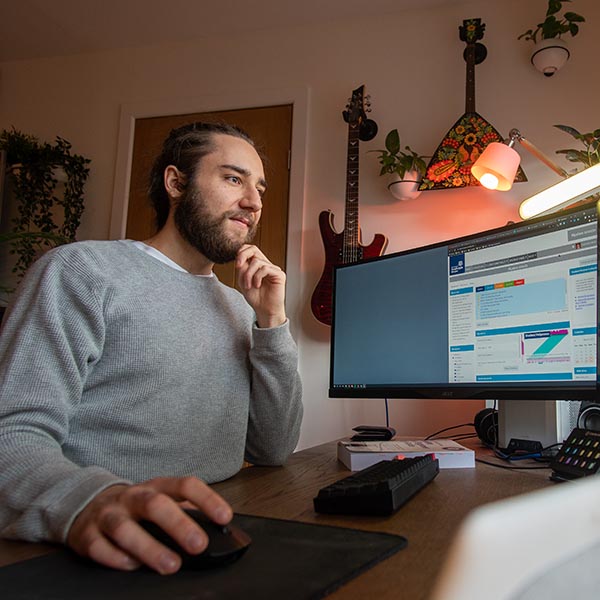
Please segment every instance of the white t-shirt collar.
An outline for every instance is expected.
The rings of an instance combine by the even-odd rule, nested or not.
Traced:
[[[162,262],[168,266],[182,272],[189,273],[189,272],[157,249],[143,242],[135,240],[125,240],[127,241],[147,254]],[[206,275],[199,274],[198,277],[213,277],[212,271],[210,274]]]

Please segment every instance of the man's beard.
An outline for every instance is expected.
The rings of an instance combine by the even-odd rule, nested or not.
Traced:
[[[233,261],[242,246],[252,241],[256,233],[256,216],[245,211],[229,211],[219,216],[212,216],[207,209],[207,205],[200,191],[196,188],[188,189],[176,207],[174,214],[174,222],[179,232],[186,241],[212,262],[222,264]],[[231,239],[226,235],[225,225],[229,219],[237,216],[252,219],[252,223],[244,239]]]

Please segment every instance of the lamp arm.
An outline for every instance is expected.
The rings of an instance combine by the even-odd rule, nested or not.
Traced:
[[[560,176],[566,178],[569,176],[567,172],[555,163],[532,143],[522,136],[520,132],[516,129],[512,129],[509,133],[509,147],[512,147],[516,140],[530,153]]]

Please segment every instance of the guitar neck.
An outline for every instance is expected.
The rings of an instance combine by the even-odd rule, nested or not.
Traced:
[[[475,44],[468,44],[466,47],[466,53],[465,57],[466,63],[466,96],[465,113],[475,113]]]
[[[359,259],[359,228],[358,207],[359,185],[359,122],[349,123],[348,134],[347,167],[346,182],[345,217],[343,236],[343,262],[348,263]]]

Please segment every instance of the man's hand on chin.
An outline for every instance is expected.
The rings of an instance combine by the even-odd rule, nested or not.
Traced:
[[[255,245],[244,245],[238,253],[235,263],[237,272],[238,284],[244,297],[256,313],[258,326],[262,328],[276,327],[283,324],[287,319],[284,305],[286,276],[282,269],[270,262],[262,252]]]

